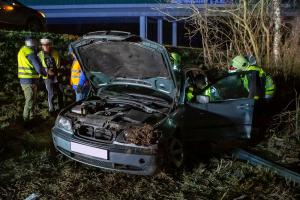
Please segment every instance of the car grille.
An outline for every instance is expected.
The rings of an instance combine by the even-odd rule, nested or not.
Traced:
[[[101,167],[108,168],[112,169],[113,167],[113,163],[109,162],[101,161],[96,159],[90,158],[83,156],[82,156],[78,154],[73,154],[73,158],[75,159],[83,162],[86,163],[97,166]]]
[[[82,125],[77,131],[78,136],[80,136],[88,139],[104,141],[111,141],[113,136],[112,132],[104,128],[95,128],[91,126]]]

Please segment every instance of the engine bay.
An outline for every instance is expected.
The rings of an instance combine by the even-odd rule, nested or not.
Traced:
[[[74,106],[63,115],[72,120],[72,125],[75,135],[89,139],[110,142],[114,141],[125,142],[127,135],[129,138],[132,131],[136,135],[137,132],[154,134],[153,127],[155,124],[164,118],[169,110],[169,108],[160,108],[156,106],[157,112],[150,111],[153,108],[142,109],[140,105],[133,102],[120,100],[119,102],[115,100],[110,102],[103,100],[88,100]],[[144,136],[138,136],[142,141]],[[149,131],[144,131],[144,129],[151,130]],[[149,135],[144,137],[149,138]]]

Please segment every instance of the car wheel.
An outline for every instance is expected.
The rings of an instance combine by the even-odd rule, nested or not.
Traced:
[[[168,158],[169,165],[174,166],[172,167],[178,168],[182,167],[184,162],[184,148],[182,142],[178,139],[174,137],[170,139],[168,143]]]
[[[40,21],[37,19],[30,19],[27,23],[26,28],[28,29],[26,30],[37,32],[43,31],[43,28]]]

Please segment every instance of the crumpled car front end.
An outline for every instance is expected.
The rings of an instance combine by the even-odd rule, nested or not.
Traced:
[[[76,104],[57,118],[56,123],[52,131],[52,134],[55,147],[62,153],[75,160],[90,165],[106,169],[121,171],[128,173],[143,175],[153,175],[161,163],[158,153],[158,143],[162,133],[154,125],[163,120],[167,116],[163,113],[151,113],[138,109],[136,105],[129,103],[125,103],[114,101],[105,101],[97,99],[81,102]]]
[[[142,39],[137,36],[115,32],[97,32],[85,36],[71,45],[84,73],[92,87],[92,91],[88,98],[80,102],[75,103],[60,114],[52,131],[54,145],[59,151],[73,159],[86,164],[106,169],[121,171],[134,174],[149,175],[154,174],[161,163],[159,149],[160,139],[163,133],[161,128],[168,117],[173,107],[176,90],[168,54],[164,47],[151,41]]]

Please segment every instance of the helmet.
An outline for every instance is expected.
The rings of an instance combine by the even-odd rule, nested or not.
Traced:
[[[181,57],[178,53],[174,52],[172,52],[171,55],[171,59],[173,62],[175,66],[179,66],[181,62]]]
[[[232,61],[231,60],[230,65],[228,69],[228,72],[231,73],[242,70],[245,67],[249,65],[249,63],[247,59],[243,56],[241,55],[237,55],[239,56],[234,57]]]
[[[32,47],[30,48],[34,47],[37,47],[38,45],[38,43],[36,39],[31,37],[29,37],[25,39],[25,45],[28,47]]]
[[[49,45],[53,43],[52,42],[51,39],[47,38],[43,38],[39,40],[41,41],[40,42],[42,45],[49,44]]]

